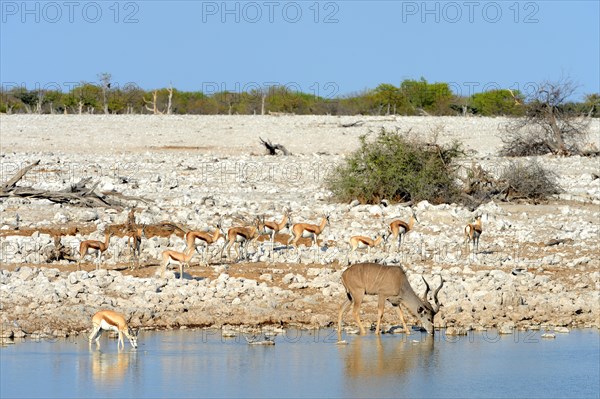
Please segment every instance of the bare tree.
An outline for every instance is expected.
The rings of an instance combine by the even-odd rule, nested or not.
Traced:
[[[36,111],[34,111],[38,114],[42,114],[42,107],[44,100],[44,96],[45,94],[43,90],[38,90],[37,94]]]
[[[160,115],[165,114],[169,115],[172,114],[172,102],[173,94],[174,90],[171,82],[169,86],[166,90],[168,91],[168,96],[166,108],[163,112],[159,109],[158,98],[159,90],[154,90],[152,93],[152,100],[147,100],[143,98],[145,105],[146,110],[150,111],[155,115]]]
[[[167,115],[170,115],[172,112],[172,105],[173,89],[172,84],[171,82],[168,89],[167,87],[168,94],[169,93],[168,97],[167,112],[166,110]]]
[[[506,136],[501,137],[504,144],[500,152],[503,156],[517,156],[540,155],[551,153],[559,155],[575,155],[582,154],[581,143],[586,138],[590,121],[590,117],[583,115],[579,115],[572,109],[566,106],[569,98],[576,91],[576,85],[569,79],[563,79],[556,82],[545,82],[540,85],[524,106],[526,107],[525,116],[514,120],[506,125]]]
[[[144,99],[146,98],[143,99],[146,104],[145,103],[145,108],[149,111],[150,111],[155,115],[160,114],[164,114],[158,108],[158,103],[157,105],[158,99],[158,90],[154,90],[152,94],[153,98],[151,101]]]
[[[111,84],[112,75],[109,73],[100,73],[102,74],[98,74],[98,79],[100,80],[101,84],[102,93],[103,99],[103,110],[105,114],[109,113],[108,105],[107,92],[110,90]]]

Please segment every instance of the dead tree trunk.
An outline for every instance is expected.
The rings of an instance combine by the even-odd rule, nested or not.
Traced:
[[[173,88],[171,83],[168,89],[167,89],[169,94],[168,97],[167,111],[167,115],[170,115],[172,112],[172,106]]]
[[[278,151],[282,153],[282,154],[286,156],[291,154],[283,145],[279,144],[275,144],[271,143],[271,141],[267,139],[266,141],[259,137],[261,144],[264,145],[270,155],[278,155]]]
[[[54,235],[53,238],[54,247],[48,247],[44,252],[46,253],[48,262],[51,262],[63,260],[74,261],[76,260],[72,252],[70,247],[65,247],[61,241],[62,235]]]

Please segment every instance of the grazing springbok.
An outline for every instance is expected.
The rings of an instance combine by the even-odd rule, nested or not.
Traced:
[[[385,249],[385,245],[390,234],[382,234],[375,239],[364,236],[353,236],[349,238],[350,248],[347,260],[349,260],[351,255],[358,249],[367,249],[367,254],[370,255],[371,248],[376,247],[382,243],[384,243],[384,251]]]
[[[338,317],[338,341],[341,341],[342,318],[349,305],[353,304],[353,315],[362,336],[366,333],[359,316],[359,311],[364,295],[378,295],[378,314],[375,334],[379,334],[381,322],[383,316],[385,301],[387,300],[397,309],[405,332],[410,335],[400,305],[405,307],[420,320],[423,327],[430,334],[434,335],[434,317],[440,307],[437,296],[444,283],[443,279],[433,294],[434,307],[427,301],[427,295],[430,289],[428,283],[424,280],[427,288],[423,299],[419,298],[412,288],[405,273],[401,267],[383,265],[376,263],[359,263],[351,266],[342,273],[342,282],[346,290],[348,300],[341,306]]]
[[[194,255],[194,247],[188,248],[184,253],[171,250],[166,250],[162,252],[162,261],[160,267],[161,272],[160,275],[161,279],[163,277],[168,265],[173,262],[174,263],[179,263],[180,267],[180,274],[179,278],[183,280],[183,270],[184,266],[189,266],[190,261]]]
[[[110,239],[112,232],[106,232],[105,233],[105,240],[104,242],[96,240],[86,240],[81,242],[79,249],[80,256],[78,264],[78,270],[80,270],[80,265],[86,255],[96,253],[97,257],[96,264],[96,269],[98,271],[101,260],[102,255],[107,249],[109,245]]]
[[[465,226],[464,230],[465,240],[465,244],[472,243],[473,250],[476,252],[478,251],[479,239],[482,233],[482,228],[481,215],[477,215],[475,223],[470,223]]]
[[[137,337],[140,329],[133,331],[128,325],[123,314],[110,310],[101,310],[94,314],[92,318],[92,330],[89,336],[89,341],[90,345],[94,340],[99,347],[99,341],[100,337],[105,330],[118,332],[118,349],[121,349],[125,347],[123,336],[124,335],[128,338],[133,348],[137,348]]]
[[[408,223],[401,220],[395,220],[390,223],[389,228],[391,234],[393,238],[398,240],[398,249],[400,248],[402,240],[402,236],[406,234],[412,230],[416,221],[417,223],[418,221],[416,214],[412,208],[411,209],[412,213],[411,217],[408,222]]]

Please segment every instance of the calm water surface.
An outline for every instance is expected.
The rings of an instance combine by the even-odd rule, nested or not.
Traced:
[[[558,334],[555,340],[541,339],[541,332],[525,332],[499,337],[494,331],[457,338],[437,334],[434,339],[418,332],[407,338],[402,335],[364,336],[347,336],[348,345],[335,345],[335,336],[332,330],[308,331],[292,330],[276,338],[274,346],[249,346],[244,337],[222,338],[219,331],[184,330],[169,332],[141,332],[138,350],[132,350],[128,342],[124,351],[118,352],[116,341],[105,336],[101,337],[101,348],[89,347],[85,337],[69,338],[52,342],[28,340],[0,349],[0,397],[86,398],[93,397],[171,397],[379,397],[399,398],[406,397],[503,397],[552,398],[557,397],[598,398],[600,394],[600,335],[597,330],[579,330],[566,334]]]

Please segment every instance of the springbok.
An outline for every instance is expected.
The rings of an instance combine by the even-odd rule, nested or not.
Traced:
[[[359,312],[364,295],[378,295],[378,314],[375,334],[379,334],[381,322],[383,316],[385,301],[387,300],[397,309],[405,332],[410,335],[400,305],[404,306],[421,321],[422,325],[429,334],[434,334],[434,327],[433,323],[435,314],[439,311],[440,305],[436,296],[444,284],[443,278],[440,285],[433,293],[433,299],[435,307],[428,302],[427,295],[430,289],[427,282],[423,277],[426,287],[424,299],[419,298],[412,288],[405,273],[401,267],[389,266],[376,263],[359,263],[351,266],[342,273],[342,282],[346,290],[348,300],[341,306],[338,316],[338,341],[341,341],[342,318],[349,305],[353,304],[353,315],[362,336],[366,333],[360,319]]]
[[[124,335],[128,338],[133,348],[137,348],[137,336],[139,332],[139,329],[134,331],[129,327],[123,314],[110,310],[101,310],[94,314],[92,318],[92,330],[89,336],[89,341],[90,345],[94,340],[99,347],[99,340],[104,330],[113,331],[118,332],[118,349],[121,349],[125,347],[123,336]]]
[[[105,234],[105,241],[103,242],[96,240],[86,240],[81,242],[79,249],[80,256],[78,264],[78,270],[80,270],[80,266],[81,262],[87,254],[97,253],[96,269],[98,271],[101,260],[102,255],[106,250],[109,245],[111,235],[112,237],[112,233],[107,231]]]
[[[367,249],[367,254],[370,255],[371,248],[376,247],[383,242],[384,244],[384,251],[385,249],[385,245],[390,234],[382,234],[375,239],[364,236],[354,236],[350,237],[349,241],[350,247],[347,260],[349,260],[351,255],[358,249]]]
[[[482,228],[481,215],[477,215],[475,223],[470,223],[466,225],[464,229],[465,239],[465,244],[469,245],[468,244],[469,240],[472,244],[473,249],[476,253],[478,251],[479,239],[482,232]]]
[[[184,237],[186,242],[186,250],[190,248],[194,248],[200,254],[198,247],[196,244],[196,240],[200,240],[199,246],[203,247],[204,254],[203,259],[205,265],[208,265],[208,252],[210,245],[214,244],[221,238],[225,238],[221,228],[221,223],[220,221],[216,224],[215,229],[212,233],[201,231],[190,231],[186,232]]]
[[[319,225],[303,223],[297,223],[292,225],[291,231],[291,235],[289,239],[287,244],[290,245],[290,244],[297,249],[298,248],[297,243],[300,238],[312,238],[311,248],[317,245],[317,238],[323,231],[329,223],[329,215],[322,215],[321,221]],[[319,249],[317,246],[317,256],[319,256]]]
[[[160,274],[161,278],[163,277],[168,265],[172,262],[179,263],[180,267],[180,274],[179,278],[183,280],[183,269],[186,264],[189,268],[189,263],[194,255],[194,247],[188,248],[184,253],[171,250],[166,250],[162,252],[162,261],[160,267],[161,272]]]
[[[407,223],[401,220],[395,220],[390,223],[389,228],[391,234],[394,239],[398,238],[398,249],[400,248],[402,240],[402,236],[406,234],[412,230],[414,225],[418,220],[416,214],[412,208],[411,209],[412,213],[411,217]]]
[[[135,212],[137,208],[133,207],[128,214],[127,222],[126,225],[125,230],[128,237],[128,248],[131,255],[133,249],[133,255],[135,258],[135,252],[137,248],[137,240],[138,234],[141,234],[141,232],[136,224],[135,219]]]
[[[129,252],[132,256],[135,262],[129,267],[133,270],[135,267],[135,263],[139,263],[139,258],[141,254],[141,248],[142,238],[146,238],[145,230],[147,225],[143,224],[141,226],[137,225],[133,225],[127,228],[128,240],[128,248]]]
[[[247,256],[247,247],[249,243],[255,244],[264,229],[264,222],[257,216],[253,226],[247,227],[233,227],[228,230],[225,244],[224,245],[221,250],[221,257],[223,257],[223,252],[227,249],[227,257],[230,257],[230,252],[231,248],[235,243],[239,243],[240,250],[239,252],[237,245],[234,249],[236,253],[236,260],[240,260],[240,252],[245,253],[245,259]]]
[[[281,222],[272,221],[268,221],[264,222],[264,234],[268,234],[270,236],[271,246],[271,250],[274,257],[274,243],[275,235],[288,226],[290,214],[290,212],[287,208],[284,212]]]

